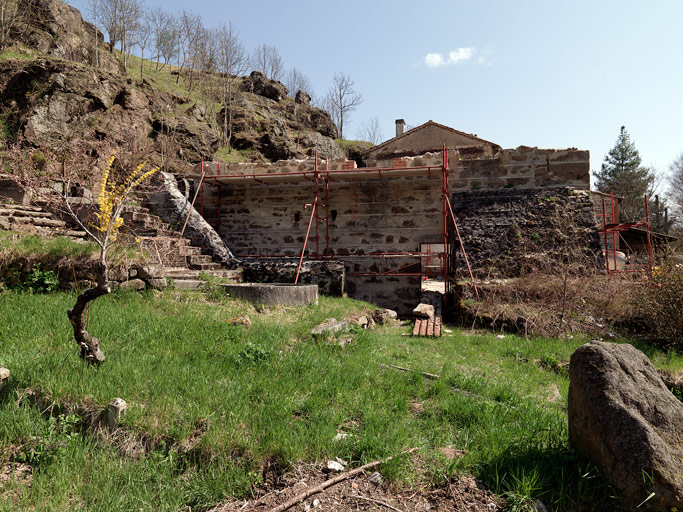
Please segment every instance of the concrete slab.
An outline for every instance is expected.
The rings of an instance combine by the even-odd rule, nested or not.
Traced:
[[[300,285],[290,284],[256,283],[241,283],[239,284],[223,284],[221,286],[229,296],[254,303],[270,305],[304,305],[317,304],[318,300],[318,285],[304,284]]]

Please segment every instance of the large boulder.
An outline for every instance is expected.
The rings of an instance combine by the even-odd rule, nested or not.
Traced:
[[[243,89],[254,94],[268,98],[277,101],[284,99],[288,94],[288,89],[280,82],[276,80],[268,80],[264,73],[257,71],[253,71],[248,78],[245,79],[243,83]]]
[[[660,511],[683,510],[683,405],[667,388],[647,357],[631,345],[593,342],[577,349],[570,359],[570,385],[568,406],[569,422],[569,437],[579,454],[599,467],[608,481],[622,492],[629,504],[635,507],[653,493],[653,497],[648,501],[649,510]]]

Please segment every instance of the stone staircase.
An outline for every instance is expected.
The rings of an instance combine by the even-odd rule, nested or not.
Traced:
[[[135,239],[142,250],[148,253],[151,259],[164,267],[164,277],[171,279],[175,282],[175,286],[181,289],[197,289],[201,284],[200,274],[229,280],[235,282],[242,282],[242,270],[224,269],[220,264],[213,261],[210,255],[201,254],[201,248],[192,245],[189,239],[181,237],[179,231],[173,230],[159,217],[151,213],[147,199],[151,194],[157,191],[158,187],[153,184],[143,184],[134,191],[131,198],[138,204],[128,206],[123,214],[124,224],[129,235]]]
[[[121,233],[139,246],[141,250],[149,254],[150,261],[163,267],[163,277],[174,281],[177,288],[184,289],[198,289],[202,283],[200,273],[240,283],[242,279],[242,271],[223,269],[221,265],[212,261],[211,256],[202,254],[200,248],[192,245],[189,239],[181,237],[179,232],[173,230],[157,216],[151,213],[146,203],[146,197],[158,189],[153,185],[143,185],[138,189],[123,212],[124,226]],[[45,237],[53,237],[62,236],[81,241],[89,239],[87,233],[72,226],[39,206],[11,203],[0,203],[0,230],[29,233]]]
[[[87,234],[81,230],[69,227],[67,223],[58,219],[51,213],[38,206],[9,203],[0,203],[0,229],[9,231],[22,232],[48,237],[64,236],[76,240],[83,240],[87,239]]]

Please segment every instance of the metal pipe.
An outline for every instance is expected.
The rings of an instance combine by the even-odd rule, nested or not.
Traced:
[[[479,298],[478,292],[471,269],[461,237],[459,231],[451,205],[449,199],[447,199],[450,212],[455,228],[456,232],[460,245],[471,279],[477,298]]]
[[[603,218],[603,231],[605,247],[605,255],[606,273],[609,277],[609,262],[608,247],[608,243],[606,223],[606,214],[607,216],[606,210],[605,199],[603,196],[602,200]]]
[[[317,205],[317,197],[314,203],[313,202],[311,217],[310,217],[302,251],[297,269],[297,272],[294,284],[297,284],[303,259],[305,252],[313,218],[314,217]]]
[[[649,277],[652,277],[652,256],[651,245],[650,228],[649,211],[648,200],[648,196],[646,195],[644,196],[645,206],[646,223],[647,235],[648,262]]]
[[[220,237],[221,223],[221,188],[216,186],[217,198],[217,211],[216,226],[216,230]],[[220,163],[219,161],[217,172],[220,176]]]
[[[202,217],[204,217],[203,206],[204,201],[203,200],[203,182],[204,182],[203,178],[200,182],[200,213]],[[202,156],[201,161],[202,177],[204,174],[204,161]]]
[[[180,236],[183,237],[190,215],[194,207],[200,188],[204,181],[205,176],[204,171],[203,159],[202,157],[201,166],[201,177],[199,187],[195,190],[195,194],[192,202],[189,209],[181,231]]]

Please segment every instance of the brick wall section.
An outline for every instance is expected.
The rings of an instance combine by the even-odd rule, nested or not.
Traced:
[[[333,180],[329,187],[329,230],[331,254],[346,263],[346,288],[349,296],[407,313],[419,302],[420,281],[418,276],[385,277],[357,276],[352,274],[396,268],[416,262],[416,258],[391,258],[380,262],[377,258],[365,256],[371,252],[419,251],[421,243],[440,243],[442,234],[441,172],[434,172],[429,176],[343,180]],[[221,189],[220,234],[236,255],[283,255],[298,256],[301,252],[311,212],[305,205],[314,202],[314,184],[309,182],[262,184],[255,183],[235,184]],[[204,192],[204,217],[217,228],[216,186],[206,185]],[[325,222],[321,219],[318,226],[320,254],[325,250]],[[315,255],[315,220],[306,249],[306,255]],[[321,206],[320,216],[325,217],[325,209]],[[322,184],[320,202],[324,201]]]
[[[532,271],[541,270],[559,272],[568,264],[573,274],[593,274],[604,269],[599,238],[595,224],[592,201],[589,192],[565,187],[551,187],[521,190],[496,190],[455,193],[452,198],[454,210],[470,264],[478,277],[516,277]],[[467,271],[457,246],[457,275],[461,278],[467,277]]]

